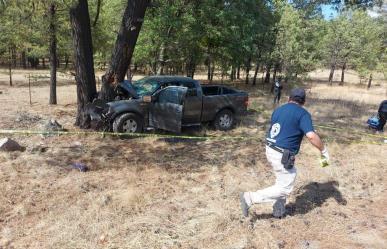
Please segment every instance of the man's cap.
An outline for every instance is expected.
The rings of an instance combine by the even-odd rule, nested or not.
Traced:
[[[295,88],[293,89],[292,89],[290,93],[290,97],[291,99],[300,103],[304,103],[305,102],[306,94],[304,89],[300,88]]]

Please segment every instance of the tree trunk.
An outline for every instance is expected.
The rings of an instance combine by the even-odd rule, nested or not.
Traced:
[[[258,61],[255,68],[255,69],[253,81],[253,85],[256,85],[256,81],[259,70],[260,65]]]
[[[270,64],[267,65],[267,66],[265,78],[264,83],[269,83],[270,81],[270,73],[272,65]]]
[[[44,69],[46,65],[45,64],[45,58],[43,56],[42,61],[42,66]]]
[[[345,61],[342,67],[342,71],[340,85],[343,85],[344,83],[344,76],[346,67],[346,63]]]
[[[56,77],[57,69],[57,60],[56,27],[56,18],[55,16],[56,8],[55,4],[52,3],[49,8],[50,24],[49,23],[50,49],[50,93],[49,104],[57,105],[56,85],[57,81]]]
[[[235,67],[233,66],[231,66],[230,80],[233,81],[235,80]]]
[[[117,83],[123,81],[127,69],[130,63],[143,21],[144,20],[145,12],[149,4],[150,0],[128,0],[127,3],[122,20],[120,29],[118,33],[111,61],[109,68],[102,78],[102,89],[99,98],[109,101],[114,99],[115,95],[112,85],[112,83]]]
[[[245,84],[248,84],[249,82],[249,74],[251,67],[251,58],[249,57],[246,64],[246,75]]]
[[[330,84],[331,85],[332,85],[333,79],[335,68],[335,63],[333,64],[331,64],[331,68],[328,81]]]
[[[210,80],[211,78],[211,59],[209,55],[208,56],[205,61],[205,65],[207,66],[207,80]]]
[[[277,76],[278,66],[278,65],[275,65],[273,75],[273,81],[274,83]]]
[[[132,75],[131,65],[129,65],[126,73],[126,77],[128,81],[131,81],[133,76]]]
[[[103,0],[98,0],[97,3],[97,8],[95,18],[93,23],[93,27],[96,27],[96,25],[98,21],[101,7],[101,1]]]
[[[22,51],[21,56],[21,64],[24,70],[25,69],[27,68],[26,57],[26,51]]]
[[[66,53],[65,58],[65,69],[69,68],[68,67],[69,61],[69,57]]]
[[[158,60],[158,64],[157,75],[162,75],[164,74],[165,60],[165,43],[163,42],[160,47],[159,57]]]
[[[9,48],[9,82],[11,87],[13,86],[12,75],[12,57],[11,48]]]
[[[240,65],[238,65],[237,69],[237,73],[236,78],[239,79],[240,79]]]
[[[367,88],[368,89],[370,89],[373,77],[372,72],[369,77]]]
[[[18,67],[17,66],[17,56],[16,49],[14,46],[12,49],[12,60],[14,68]]]
[[[191,54],[187,60],[186,65],[186,76],[189,77],[193,78],[195,73],[196,67],[196,63],[194,62],[194,58]]]
[[[78,105],[77,116],[75,124],[76,125],[82,128],[90,128],[90,118],[87,112],[87,104],[91,103],[96,96],[96,86],[94,68],[92,45],[92,40],[90,23],[90,19],[87,0],[78,0],[76,4],[70,8],[70,20],[72,28],[72,33],[74,52],[74,60],[76,75],[75,77],[77,85],[77,103]]]
[[[210,75],[210,82],[214,81],[213,80],[214,73],[215,69],[215,63],[212,63]]]

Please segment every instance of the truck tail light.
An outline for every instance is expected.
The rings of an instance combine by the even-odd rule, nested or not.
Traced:
[[[248,96],[244,98],[244,105],[247,109],[249,102],[249,97]]]

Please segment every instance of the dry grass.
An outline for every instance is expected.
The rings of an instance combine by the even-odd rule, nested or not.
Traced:
[[[273,184],[274,177],[266,161],[262,142],[268,118],[272,111],[271,98],[266,92],[246,87],[251,93],[251,107],[258,110],[246,117],[237,128],[226,135],[231,136],[249,136],[251,139],[216,141],[181,141],[151,138],[128,139],[104,138],[97,136],[65,136],[42,138],[38,136],[15,136],[14,138],[27,147],[27,152],[0,153],[0,248],[384,248],[387,242],[386,189],[386,145],[374,144],[368,142],[381,142],[381,138],[370,137],[353,132],[366,132],[364,125],[365,119],[376,110],[378,104],[385,96],[382,86],[367,91],[356,86],[328,87],[321,83],[315,83],[311,89],[311,97],[307,107],[313,115],[316,123],[332,125],[352,129],[347,131],[318,130],[328,143],[332,159],[332,167],[320,168],[317,159],[318,153],[306,142],[297,160],[298,172],[296,188],[289,200],[288,208],[291,214],[284,219],[278,220],[270,217],[270,205],[254,206],[252,218],[242,219],[237,195],[241,191],[254,190]],[[59,106],[48,106],[48,89],[45,85],[33,88],[33,106],[28,105],[28,90],[24,87],[10,88],[0,83],[0,99],[2,107],[0,128],[26,128],[37,129],[42,121],[37,118],[30,122],[16,122],[17,116],[23,113],[46,120],[52,116],[69,129],[77,129],[72,125],[75,111],[75,85],[61,85],[58,89]],[[92,169],[84,174],[70,168],[70,163],[78,161],[86,163]],[[207,130],[188,132],[221,136],[223,133]],[[36,146],[47,147],[45,152],[31,151]],[[76,141],[80,142],[82,147],[70,146]],[[346,94],[337,94],[344,89]]]

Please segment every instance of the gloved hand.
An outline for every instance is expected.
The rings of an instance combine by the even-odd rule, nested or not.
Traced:
[[[329,165],[330,161],[330,159],[328,151],[326,147],[321,151],[321,158],[320,163],[322,167],[325,167]]]

